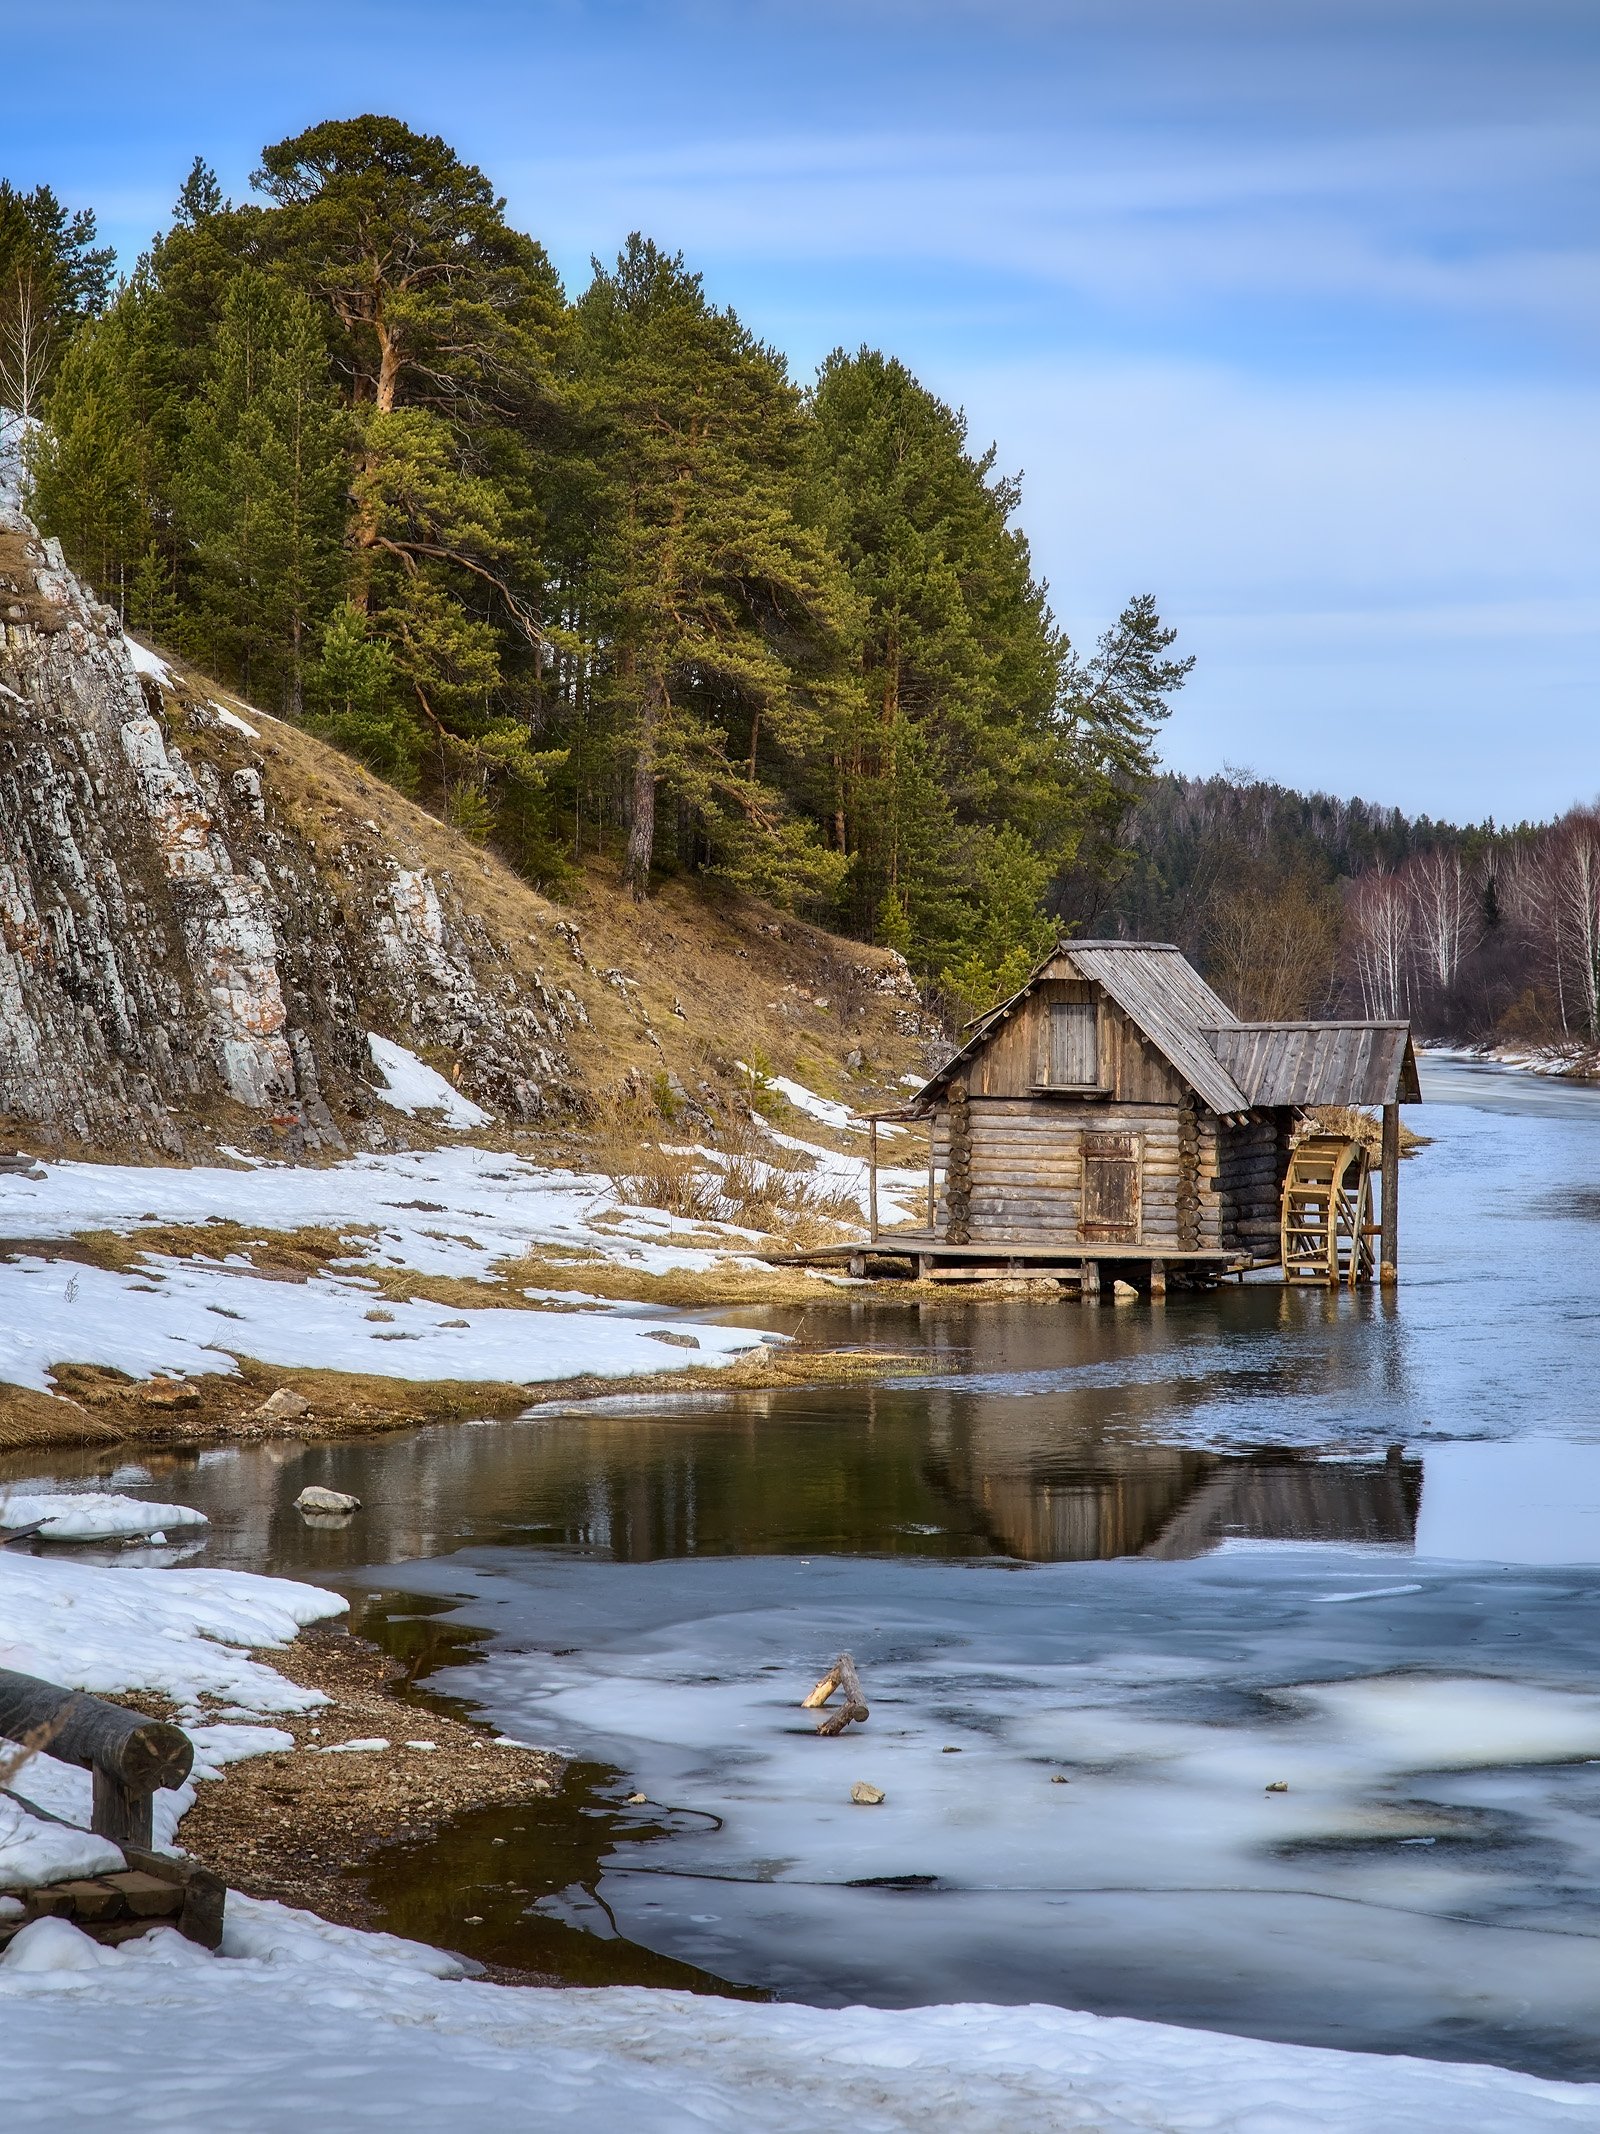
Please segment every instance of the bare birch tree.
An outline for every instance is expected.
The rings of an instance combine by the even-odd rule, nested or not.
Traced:
[[[1398,1020],[1409,1014],[1412,919],[1411,901],[1404,878],[1379,867],[1360,877],[1351,888],[1348,916],[1356,973],[1367,1017],[1383,1020]]]
[[[1517,851],[1500,870],[1502,906],[1518,928],[1539,965],[1547,971],[1553,983],[1562,1037],[1570,1036],[1569,997],[1571,989],[1562,900],[1552,840],[1547,835]]]
[[[1600,807],[1574,809],[1555,826],[1547,841],[1552,891],[1564,948],[1575,975],[1585,1032],[1591,1044],[1600,1042]]]
[[[1458,852],[1435,847],[1418,855],[1403,872],[1411,908],[1413,949],[1419,969],[1442,996],[1453,994],[1462,966],[1481,938],[1481,907],[1476,884]]]
[[[54,322],[30,267],[19,267],[0,299],[0,402],[22,419],[24,428],[37,418],[56,339]]]

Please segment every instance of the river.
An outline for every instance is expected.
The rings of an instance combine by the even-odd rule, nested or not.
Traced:
[[[909,1376],[863,1388],[597,1402],[514,1421],[347,1442],[211,1450],[172,1486],[214,1521],[201,1561],[321,1578],[353,1596],[362,1628],[420,1659],[426,1692],[462,1700],[512,1735],[573,1753],[567,1788],[546,1810],[482,1818],[379,1869],[389,1923],[486,1957],[558,1968],[570,1976],[729,1984],[820,2001],[1037,2000],[1315,2043],[1498,2061],[1548,2074],[1600,2074],[1600,1092],[1433,1057],[1412,1121],[1432,1142],[1402,1169],[1402,1283],[1392,1295],[1291,1292],[1266,1279],[1152,1306],[847,1302],[810,1312],[807,1332],[927,1357]],[[841,1740],[816,1740],[798,1699],[843,1647],[859,1664],[872,1718]],[[313,1527],[288,1507],[310,1480],[359,1494],[359,1519]],[[884,1789],[881,1807],[850,1803],[857,1778]]]

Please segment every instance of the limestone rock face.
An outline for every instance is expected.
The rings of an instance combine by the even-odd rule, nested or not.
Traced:
[[[376,833],[358,843],[311,837],[264,769],[284,749],[238,714],[205,699],[123,635],[115,610],[100,605],[64,566],[60,550],[0,499],[0,1115],[50,1146],[130,1144],[178,1156],[205,1122],[212,1140],[237,1130],[286,1154],[341,1148],[372,1097],[366,1030],[378,1029],[415,1048],[447,1049],[460,1067],[460,1085],[500,1115],[525,1120],[562,1107],[570,1093],[565,1034],[584,1014],[573,993],[514,974],[502,948],[453,892],[448,873],[399,863]]]

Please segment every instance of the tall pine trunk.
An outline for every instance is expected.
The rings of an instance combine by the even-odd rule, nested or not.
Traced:
[[[666,704],[666,692],[660,678],[652,675],[642,697],[633,772],[628,839],[624,872],[625,881],[635,901],[646,900],[655,844],[658,746],[661,716]]]

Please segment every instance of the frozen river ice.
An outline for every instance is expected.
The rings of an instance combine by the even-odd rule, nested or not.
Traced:
[[[1395,1298],[1289,1293],[1270,1281],[1152,1308],[841,1304],[828,1317],[839,1338],[922,1348],[942,1370],[884,1386],[598,1404],[502,1426],[421,1432],[369,1443],[227,1449],[150,1473],[151,1492],[198,1505],[213,1523],[194,1560],[291,1571],[369,1596],[367,1621],[399,1644],[422,1624],[456,1641],[454,1666],[431,1677],[521,1738],[565,1746],[587,1760],[569,1878],[540,1877],[538,1829],[410,1865],[434,1930],[474,1954],[515,1962],[558,1941],[622,1940],[720,1978],[814,2001],[1033,2000],[1316,2043],[1495,2060],[1545,2073],[1600,2077],[1600,1236],[1600,1094],[1464,1064],[1426,1062],[1420,1126],[1435,1142],[1403,1172],[1402,1286]],[[818,1742],[797,1701],[842,1645],[855,1653],[873,1709],[865,1730]],[[345,1531],[306,1528],[288,1506],[307,1481],[355,1490],[367,1508]],[[849,1803],[858,1777],[885,1789],[881,1808]]]

